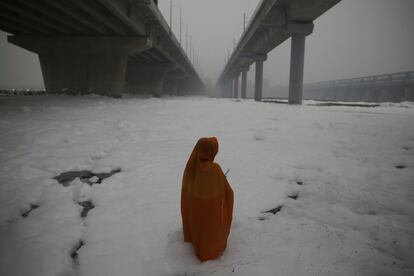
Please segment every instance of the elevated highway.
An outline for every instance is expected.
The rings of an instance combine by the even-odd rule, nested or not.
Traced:
[[[39,55],[45,86],[48,93],[94,93],[118,97],[124,92],[135,93],[148,93],[159,95],[166,93],[190,93],[203,88],[202,80],[161,14],[157,6],[157,1],[150,0],[3,0],[0,3],[0,29],[11,34],[8,38],[9,42],[36,53]]]
[[[304,97],[308,99],[320,100],[357,102],[361,101],[368,102],[393,102],[414,101],[414,71],[402,72],[398,73],[369,76],[347,79],[329,81],[306,84],[304,88]]]
[[[240,72],[242,74],[241,89],[241,97],[246,98],[247,75],[250,65],[256,63],[255,90],[255,100],[260,101],[262,97],[263,81],[263,64],[267,59],[267,54],[286,40],[291,38],[291,56],[289,90],[289,104],[301,104],[302,100],[303,86],[303,75],[305,48],[305,38],[313,32],[314,25],[313,21],[319,17],[339,2],[341,0],[262,0],[259,4],[248,26],[243,34],[219,78],[217,83],[217,87],[223,96],[233,96],[238,97]]]

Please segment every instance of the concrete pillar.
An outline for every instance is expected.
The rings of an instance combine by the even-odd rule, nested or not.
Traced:
[[[255,101],[260,101],[262,100],[263,86],[263,64],[266,59],[267,61],[267,56],[266,54],[262,54],[260,55],[256,55],[256,65],[255,84]]]
[[[187,77],[180,80],[179,81],[177,87],[177,94],[180,95],[189,95],[191,90],[191,81],[189,77]]]
[[[124,85],[128,56],[150,49],[151,45],[147,38],[125,37],[64,37],[14,36],[8,36],[9,42],[29,50],[38,54],[41,66],[45,86],[48,93],[57,93],[80,94],[93,93],[121,98]]]
[[[125,87],[125,92],[135,94],[150,94],[158,97],[162,96],[164,80],[167,73],[177,68],[174,64],[166,63],[139,63],[134,60],[130,60],[128,64],[126,76]]]
[[[239,98],[239,79],[240,73],[237,73],[236,77],[234,79],[234,89],[233,98]]]
[[[174,95],[179,95],[178,90],[179,82],[183,79],[188,75],[182,72],[173,71],[168,73],[167,73],[165,77],[164,76],[163,89],[163,93],[161,94],[167,95],[165,94]]]
[[[313,29],[313,24],[309,23],[307,24],[289,23],[287,29],[290,34],[291,32],[291,56],[290,69],[289,92],[289,104],[302,104],[303,88],[304,57],[305,53],[305,42],[306,36],[312,33]]]
[[[179,79],[165,77],[163,84],[162,91],[162,95],[177,95],[178,89]]]
[[[241,87],[241,97],[242,99],[246,99],[247,97],[247,73],[249,69],[247,66],[246,68],[242,68],[242,72]]]
[[[293,34],[291,40],[291,57],[290,70],[289,93],[289,104],[302,104],[303,84],[304,59],[305,43],[305,34]]]

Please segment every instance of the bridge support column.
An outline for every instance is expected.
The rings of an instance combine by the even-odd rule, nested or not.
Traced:
[[[234,87],[234,83],[233,80],[229,80],[228,82],[227,97],[232,98],[233,96]]]
[[[179,81],[177,85],[177,94],[181,96],[185,95],[189,95],[191,91],[191,82],[190,78],[187,77],[180,80]]]
[[[158,97],[162,96],[164,80],[167,73],[172,70],[176,69],[175,65],[168,63],[139,63],[132,60],[128,64],[126,76],[125,91],[129,93],[136,94],[150,94]]]
[[[48,93],[57,93],[80,94],[94,93],[116,97],[121,97],[124,84],[128,56],[147,49],[151,47],[150,43],[146,38],[124,37],[51,37],[29,36],[8,36],[9,42],[38,54],[42,70],[45,87]]]
[[[292,34],[291,39],[291,55],[290,70],[289,93],[289,104],[302,104],[303,88],[304,57],[305,53],[305,42],[306,36],[312,33],[313,29],[313,23],[303,24],[293,23],[289,23],[287,29],[288,32]]]
[[[239,96],[239,77],[240,73],[237,73],[235,78],[234,79],[234,89],[233,98],[238,98]]]
[[[260,101],[262,100],[263,86],[263,62],[267,60],[267,56],[266,54],[262,54],[260,55],[256,55],[256,65],[255,84],[255,101]]]
[[[188,75],[187,74],[179,72],[170,72],[172,73],[167,73],[164,79],[163,86],[163,94],[166,95],[166,94],[173,95],[178,95],[178,87],[181,80],[186,79],[184,78]]]
[[[241,97],[242,99],[246,99],[247,97],[247,73],[249,69],[248,67],[244,67],[246,68],[242,68],[242,72],[241,85]]]

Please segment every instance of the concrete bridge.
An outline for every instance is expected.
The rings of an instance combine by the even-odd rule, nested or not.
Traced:
[[[372,76],[322,82],[314,83],[305,85],[304,92],[304,97],[308,99],[335,101],[346,101],[355,102],[359,101],[370,102],[391,102],[414,101],[414,71],[409,72],[405,72]]]
[[[341,0],[262,0],[259,4],[248,26],[243,34],[217,82],[217,87],[221,92],[221,96],[234,97],[238,97],[239,93],[239,80],[240,74],[242,75],[241,84],[241,97],[246,98],[247,77],[247,73],[251,64],[256,63],[255,90],[255,100],[261,101],[262,97],[263,83],[263,64],[266,59],[269,52],[289,38],[291,38],[291,59],[290,66],[289,99],[290,104],[302,104],[305,38],[312,33],[314,28],[313,21],[339,2]]]
[[[93,93],[121,97],[123,92],[136,93],[148,93],[158,95],[165,93],[192,93],[203,88],[202,80],[158,9],[157,0],[3,0],[0,3],[0,29],[14,35],[8,37],[9,42],[36,53],[39,55],[45,86],[48,93]]]

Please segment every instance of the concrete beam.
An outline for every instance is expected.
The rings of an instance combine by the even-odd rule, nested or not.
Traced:
[[[30,23],[30,22],[21,21],[17,18],[9,14],[4,13],[0,15],[0,18],[3,20],[1,21],[6,23],[5,25],[9,26],[13,29],[15,29],[19,31],[19,33],[31,33],[35,32],[46,33],[50,33],[52,32],[48,30]]]
[[[124,84],[128,56],[139,51],[143,51],[152,46],[147,38],[125,37],[58,37],[18,36],[8,36],[9,42],[36,53],[38,53],[45,85],[47,93],[59,93],[80,94],[93,93],[117,97],[121,97]]]
[[[91,29],[99,34],[105,34],[106,30],[99,25],[90,22],[80,15],[66,7],[67,6],[60,1],[50,0],[43,0],[51,6],[57,9],[68,16],[77,21],[83,24],[88,28]]]
[[[126,25],[135,33],[138,35],[142,35],[146,34],[146,30],[145,23],[138,20],[137,20],[136,16],[132,17],[131,14],[127,15],[123,10],[125,10],[125,7],[123,5],[123,1],[96,0],[99,2],[104,6],[113,14],[118,18]]]
[[[110,29],[116,33],[123,35],[127,34],[125,30],[112,22],[111,22],[110,18],[107,17],[101,14],[100,12],[96,11],[87,4],[85,4],[89,2],[75,1],[71,2],[87,13],[96,19],[103,25],[107,26]]]
[[[47,34],[51,34],[55,32],[65,32],[68,30],[59,26],[55,26],[46,20],[42,17],[36,16],[28,12],[24,9],[19,8],[18,6],[14,6],[15,3],[11,4],[6,2],[0,2],[0,7],[1,7],[10,11],[14,12],[17,16],[13,15],[18,21],[23,22],[24,22],[29,25],[35,26],[40,29],[45,30],[41,33]]]
[[[70,22],[59,14],[55,13],[55,11],[54,10],[49,8],[38,1],[25,1],[23,2],[19,2],[23,5],[35,11],[39,11],[42,13],[42,17],[48,18],[53,21],[57,23],[67,27],[69,29],[74,30],[70,32],[73,33],[73,31],[78,33],[83,34],[87,33],[87,30],[80,24],[76,22]]]

